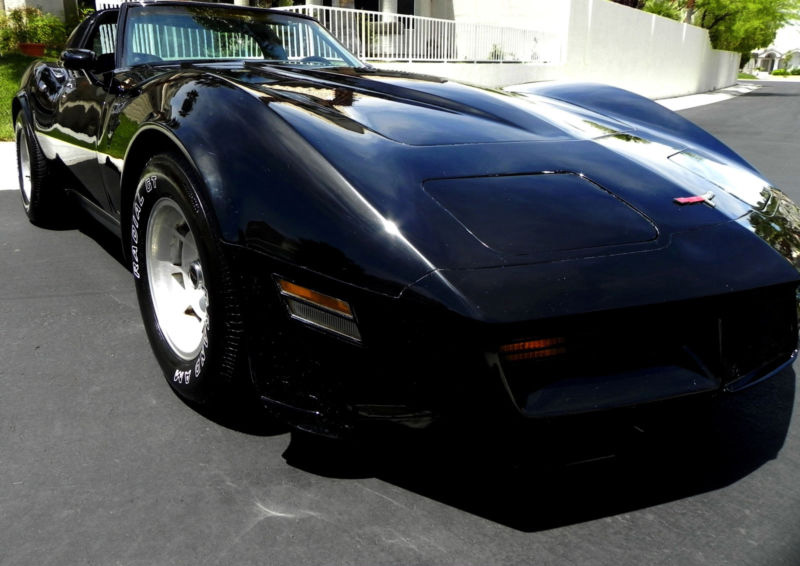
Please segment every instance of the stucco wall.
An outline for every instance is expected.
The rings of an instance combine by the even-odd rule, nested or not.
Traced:
[[[440,75],[487,86],[502,86],[533,81],[558,79],[603,82],[626,88],[652,98],[661,98],[708,91],[735,84],[740,56],[735,53],[712,50],[706,30],[643,12],[604,0],[494,0],[488,8],[484,0],[438,0],[433,3],[440,17],[450,14],[457,21],[476,22],[513,27],[525,27],[562,33],[566,39],[562,54],[562,64],[544,67],[536,65],[502,65],[422,64],[392,63],[379,66]]]
[[[702,92],[731,85],[736,82],[739,59],[739,54],[712,50],[707,30],[678,22],[603,0],[569,0],[570,10],[565,63],[562,78],[572,80],[602,81],[635,91],[646,96],[657,98]]]

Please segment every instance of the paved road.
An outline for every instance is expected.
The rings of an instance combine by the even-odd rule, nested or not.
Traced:
[[[581,446],[582,434],[562,430],[555,438],[578,447],[565,455],[546,453],[533,441],[517,451],[539,457],[524,465],[493,459],[491,447],[471,440],[396,438],[384,443],[369,442],[354,450],[314,444],[254,415],[233,410],[205,416],[172,396],[149,350],[140,320],[130,275],[113,254],[117,246],[90,224],[74,230],[50,231],[34,228],[25,221],[15,192],[2,191],[0,201],[0,565],[202,565],[206,564],[335,565],[495,564],[795,566],[800,563],[800,425],[792,413],[797,404],[795,371],[789,371],[722,404],[714,420],[691,420],[671,436],[656,426],[634,436],[612,429],[601,452]],[[729,101],[683,112],[716,133],[799,199],[796,157],[800,143],[800,85],[780,84]],[[677,426],[686,421],[685,413],[670,416]],[[612,453],[617,457],[575,463]]]
[[[719,137],[750,162],[796,201],[800,203],[800,163],[797,159],[800,155],[800,100],[800,82],[774,82],[758,81],[762,88],[748,94],[723,103],[693,108],[679,113],[697,123]]]

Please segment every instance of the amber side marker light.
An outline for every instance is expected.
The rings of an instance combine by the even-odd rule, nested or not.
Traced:
[[[554,337],[513,343],[500,346],[499,350],[504,360],[511,361],[519,361],[539,359],[557,356],[567,352],[565,337]]]
[[[361,341],[360,333],[355,321],[352,309],[346,301],[299,285],[283,279],[276,278],[281,293],[292,318],[319,328],[324,329],[359,342]]]
[[[330,310],[347,317],[352,318],[352,311],[348,303],[342,300],[281,279],[279,284],[282,294],[305,300],[317,306]]]

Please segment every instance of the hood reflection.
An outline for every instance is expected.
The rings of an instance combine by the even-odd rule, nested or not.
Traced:
[[[671,161],[685,168],[733,195],[757,210],[762,210],[769,199],[771,186],[766,180],[742,167],[734,166],[717,161],[691,151],[687,150],[670,156]]]
[[[763,211],[752,213],[749,217],[750,225],[754,232],[768,243],[795,266],[800,272],[800,208],[781,192],[776,189],[768,190],[769,202]]]

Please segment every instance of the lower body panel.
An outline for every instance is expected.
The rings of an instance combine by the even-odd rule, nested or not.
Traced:
[[[618,409],[677,398],[737,390],[770,375],[793,360],[797,343],[797,315],[794,283],[707,298],[507,324],[492,324],[466,319],[425,298],[409,292],[397,299],[365,291],[294,266],[279,264],[258,253],[239,251],[239,266],[243,266],[248,344],[253,381],[266,404],[291,424],[335,436],[363,422],[393,422],[421,428],[439,417],[496,425]],[[351,304],[360,340],[348,340],[292,317],[274,282],[276,275]],[[534,344],[531,356],[516,356],[526,341]],[[537,340],[556,340],[557,348],[536,348]],[[538,350],[552,350],[540,356]]]

